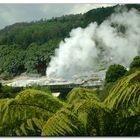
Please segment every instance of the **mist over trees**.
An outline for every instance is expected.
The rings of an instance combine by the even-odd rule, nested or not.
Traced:
[[[51,20],[42,19],[39,21],[27,23],[26,22],[20,23],[16,23],[12,25],[8,26],[1,30],[0,31],[0,59],[1,57],[0,66],[0,78],[3,79],[8,79],[20,74],[24,72],[30,73],[34,73],[42,75],[45,75],[45,70],[50,60],[50,56],[54,54],[54,50],[59,46],[60,40],[63,40],[64,38],[69,36],[69,32],[74,28],[81,27],[85,27],[90,23],[95,21],[99,24],[100,24],[109,16],[114,12],[117,5],[116,6],[105,8],[99,8],[91,10],[84,14],[70,15],[66,15],[61,17],[55,18],[49,19]],[[129,9],[134,8],[138,10],[140,10],[140,6],[138,5],[134,5],[130,4],[132,5],[124,5]],[[119,6],[122,7],[124,6]]]
[[[77,85],[67,95],[63,94],[57,98],[53,96],[50,89],[46,86],[41,86],[35,85],[27,87],[11,87],[0,83],[0,136],[93,136],[140,136],[140,55],[138,54],[129,64],[129,69],[126,70],[124,66],[117,64],[110,65],[107,70],[104,86],[100,89],[89,89],[81,87]],[[97,20],[98,25],[110,14],[114,11],[114,7],[104,8],[99,8],[88,12],[82,15],[76,15],[64,16],[46,21],[42,20],[37,22],[27,23],[20,23],[7,27],[0,31],[0,73],[1,78],[8,79],[25,72],[29,74],[37,74],[44,75],[46,70],[47,65],[50,61],[50,56],[54,54],[54,50],[58,47],[59,42],[64,39],[72,28],[78,26],[85,27],[92,21]],[[128,8],[134,7],[140,11],[140,5],[127,5]],[[119,31],[125,32],[124,28],[120,27]],[[36,32],[36,40],[35,38],[34,31]],[[61,32],[62,27],[65,31]]]

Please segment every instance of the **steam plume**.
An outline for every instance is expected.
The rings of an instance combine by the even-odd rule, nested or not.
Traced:
[[[69,38],[65,38],[65,40],[60,42],[59,47],[60,48],[55,51],[55,56],[52,57],[48,68],[47,69],[47,76],[50,77],[57,77],[70,78],[74,75],[82,72],[91,71],[97,71],[102,68],[102,67],[107,68],[109,64],[117,63],[121,64],[127,67],[135,56],[137,55],[140,50],[140,15],[138,11],[134,9],[132,9],[130,10],[119,11],[113,14],[106,20],[101,24],[99,25],[95,22],[90,24],[84,29],[80,27],[74,29],[70,32],[70,36]]]

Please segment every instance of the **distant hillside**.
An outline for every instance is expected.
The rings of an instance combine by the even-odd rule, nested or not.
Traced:
[[[1,30],[0,31],[0,66],[0,78],[3,79],[8,79],[20,74],[24,72],[26,72],[29,74],[36,74],[45,75],[46,67],[50,60],[50,56],[55,53],[54,52],[55,48],[57,48],[60,41],[69,36],[69,32],[74,28],[79,27],[85,27],[90,23],[95,21],[99,24],[101,23],[109,16],[113,13],[118,5],[116,5],[116,6],[104,8],[99,8],[91,10],[84,14],[70,15],[68,15],[56,18],[53,18],[49,20],[42,20],[34,22],[26,23],[27,22],[20,23],[16,23],[12,25],[8,26]],[[140,11],[140,5],[134,4],[130,4],[132,5],[125,5],[128,9],[135,8]],[[122,6],[118,6],[120,7],[124,7],[123,4]]]

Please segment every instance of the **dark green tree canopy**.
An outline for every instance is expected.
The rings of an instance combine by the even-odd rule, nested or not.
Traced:
[[[127,71],[125,67],[119,64],[112,64],[114,65],[110,65],[110,66],[107,71],[106,73],[105,82],[106,83],[111,83],[116,81],[126,73]]]
[[[135,56],[133,60],[130,64],[130,70],[134,69],[135,68],[140,68],[140,56],[136,56],[136,58]]]
[[[54,18],[50,19],[51,20],[42,19],[38,21],[34,21],[29,23],[24,22],[18,23],[8,26],[1,30],[0,31],[0,79],[9,79],[21,74],[21,73],[25,72],[33,74],[33,73],[41,75],[45,75],[46,68],[50,60],[51,55],[53,55],[55,48],[57,48],[60,41],[69,36],[69,32],[74,28],[80,27],[85,28],[89,23],[93,22],[97,22],[98,26],[100,24],[113,13],[118,5],[115,5],[115,6],[103,8],[103,7],[95,9],[93,9],[83,14],[68,15]],[[129,9],[134,8],[140,11],[140,5],[136,4],[130,4],[126,5],[122,5],[120,6],[121,8],[125,7]],[[119,31],[124,31],[123,27],[119,27]]]

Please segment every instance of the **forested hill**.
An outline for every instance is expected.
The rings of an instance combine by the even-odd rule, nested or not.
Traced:
[[[55,53],[54,52],[55,48],[57,48],[60,41],[69,36],[69,32],[74,28],[79,27],[85,27],[90,23],[95,21],[99,24],[101,23],[109,16],[113,13],[118,5],[116,5],[116,6],[104,8],[99,8],[91,10],[84,14],[71,15],[67,15],[60,17],[49,19],[51,20],[42,19],[39,21],[32,22],[28,23],[25,22],[21,23],[16,23],[12,25],[8,26],[1,30],[0,31],[0,79],[7,79],[12,78],[17,75],[19,75],[24,72],[28,74],[36,74],[45,75],[46,67],[50,60],[50,56]],[[133,4],[129,5],[125,5],[128,9],[135,8],[140,11],[140,5]]]

